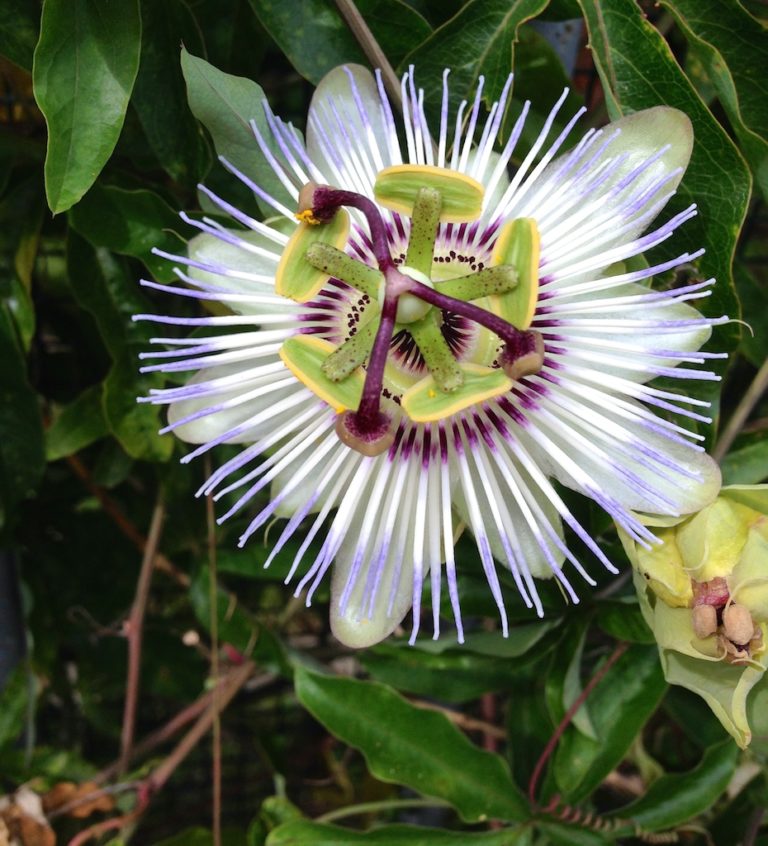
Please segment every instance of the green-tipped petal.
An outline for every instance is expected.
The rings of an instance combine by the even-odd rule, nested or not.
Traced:
[[[275,274],[275,291],[282,296],[301,302],[308,302],[319,292],[328,279],[328,273],[312,265],[306,258],[307,251],[315,244],[323,243],[339,249],[346,244],[349,232],[349,215],[341,208],[329,222],[319,224],[299,223],[284,250]]]
[[[329,342],[315,336],[299,335],[288,339],[280,349],[280,357],[291,372],[310,390],[327,403],[339,413],[345,410],[358,408],[365,380],[360,368],[341,381],[332,381],[323,370],[323,363],[336,348]]]
[[[462,384],[449,393],[442,391],[432,375],[428,376],[418,382],[406,391],[401,398],[402,407],[411,419],[416,422],[434,422],[450,416],[464,409],[478,404],[508,391],[512,386],[512,380],[507,377],[502,370],[487,368],[479,365],[463,364],[462,369],[464,380]]]
[[[484,190],[482,185],[471,177],[449,169],[426,165],[403,164],[386,168],[378,173],[374,187],[374,194],[377,202],[389,209],[411,217],[420,190],[425,187],[433,189],[440,193],[441,202],[439,219],[445,222],[468,222],[478,218],[482,210],[483,196]]]
[[[492,260],[493,265],[510,265],[515,268],[517,275],[517,284],[513,291],[500,295],[490,297],[493,310],[505,320],[522,330],[528,329],[533,319],[538,299],[539,285],[540,237],[536,221],[530,218],[520,218],[504,224],[494,248]]]

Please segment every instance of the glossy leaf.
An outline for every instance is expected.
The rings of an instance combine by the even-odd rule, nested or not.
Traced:
[[[75,453],[108,434],[109,430],[104,415],[102,404],[102,387],[98,385],[86,390],[75,400],[61,409],[54,418],[45,435],[47,460],[52,461]]]
[[[712,807],[725,791],[734,773],[738,757],[738,748],[729,740],[708,748],[697,766],[689,772],[668,774],[655,781],[641,798],[616,812],[617,817],[638,823],[645,829],[653,831],[675,827],[703,813]]]
[[[768,65],[768,44],[764,26],[749,14],[737,0],[662,0],[662,5],[669,9],[705,68],[725,110],[764,197],[768,200],[768,87],[765,70]]]
[[[634,645],[629,647],[594,688],[589,697],[589,715],[598,740],[593,740],[571,727],[563,736],[554,759],[553,770],[558,787],[569,802],[578,802],[590,794],[623,758],[637,734],[656,708],[666,688],[656,651],[652,646]]]
[[[418,826],[396,825],[379,826],[365,833],[332,825],[326,825],[306,820],[285,823],[271,832],[266,841],[266,846],[345,846],[349,844],[384,844],[388,846],[461,846],[466,843],[470,846],[523,846],[529,833],[527,828],[514,829],[505,828],[498,831],[477,833],[455,832]]]
[[[650,644],[655,642],[653,634],[644,620],[636,601],[634,599],[630,601],[611,601],[601,602],[598,606],[596,622],[601,629],[616,639],[633,643]]]
[[[134,88],[132,101],[148,142],[162,167],[176,180],[186,184],[194,184],[202,170],[207,154],[203,140],[187,102],[185,85],[179,58],[178,46],[181,41],[197,53],[203,50],[200,32],[187,4],[181,0],[140,0],[143,29],[140,65]]]
[[[261,151],[250,124],[251,119],[255,122],[264,140],[271,138],[263,107],[266,98],[260,86],[251,80],[228,74],[181,48],[181,67],[186,82],[189,105],[194,114],[210,133],[217,153],[279,201],[293,208],[294,202]],[[265,213],[274,215],[274,209],[262,200],[258,202]]]
[[[344,678],[318,675],[299,668],[296,673],[296,692],[302,704],[339,739],[361,750],[372,773],[384,781],[404,784],[425,795],[443,799],[451,803],[465,821],[481,821],[490,819],[523,820],[528,816],[527,806],[511,779],[507,766],[499,757],[477,748],[441,714],[428,712],[411,705],[385,685]]]
[[[104,247],[114,252],[140,259],[155,279],[166,283],[177,280],[171,261],[151,254],[154,247],[176,254],[186,254],[185,239],[191,236],[194,230],[180,220],[177,213],[158,195],[148,190],[127,190],[114,186],[103,186],[97,184],[69,215],[73,227],[96,247]]]
[[[368,64],[364,53],[335,4],[320,0],[250,0],[252,8],[262,24],[285,53],[298,72],[312,83],[317,84],[324,75],[338,65],[347,63]],[[389,60],[396,65],[412,50],[430,35],[431,29],[426,20],[408,4],[399,0],[357,0],[356,5]]]
[[[743,160],[730,139],[701,101],[678,65],[668,45],[632,0],[580,0],[588,27],[590,43],[606,96],[606,105],[612,118],[662,103],[683,110],[692,121],[695,139],[692,157],[684,180],[664,214],[671,214],[695,201],[700,214],[684,226],[685,242],[681,246],[680,237],[673,239],[676,243],[658,252],[665,254],[704,246],[707,253],[698,261],[703,278],[714,277],[718,280],[712,296],[700,302],[702,310],[708,315],[739,314],[734,291],[731,267],[736,240],[744,217],[750,190],[750,177]],[[738,329],[732,324],[717,329],[715,346],[719,349],[732,349],[738,341]],[[713,369],[724,368],[724,364],[713,362]]]
[[[35,96],[48,125],[48,145],[45,166],[46,194],[49,206],[54,213],[64,211],[76,203],[91,186],[111,155],[119,137],[139,64],[141,28],[138,0],[112,0],[108,3],[91,0],[46,0],[43,9],[40,39],[35,50],[33,75]]]
[[[454,110],[462,100],[473,96],[473,90],[480,76],[485,78],[484,97],[487,104],[498,98],[513,67],[515,45],[520,25],[539,14],[548,4],[548,0],[471,0],[460,12],[432,33],[430,37],[400,63],[400,71],[405,70],[409,64],[416,64],[419,79],[430,83],[425,89],[425,103],[428,113],[437,113],[442,95],[439,83],[444,69],[450,66],[450,105]]]

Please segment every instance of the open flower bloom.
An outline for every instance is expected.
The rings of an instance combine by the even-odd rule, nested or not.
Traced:
[[[264,155],[291,200],[286,204],[225,163],[278,217],[259,223],[203,187],[207,196],[242,228],[184,218],[203,231],[189,243],[189,257],[172,256],[185,287],[149,286],[226,305],[232,314],[187,319],[142,315],[146,320],[218,330],[193,339],[156,338],[168,347],[147,370],[196,371],[185,386],[154,391],[147,401],[170,404],[168,430],[199,446],[186,461],[222,443],[245,444],[241,452],[212,474],[201,494],[241,493],[222,521],[268,488],[271,496],[241,537],[241,545],[275,516],[288,519],[270,554],[274,557],[303,524],[307,533],[289,573],[303,572],[296,593],[307,589],[307,601],[333,564],[331,623],[335,636],[352,647],[381,641],[413,608],[413,637],[419,628],[422,587],[429,578],[437,636],[443,564],[459,637],[462,641],[453,543],[463,529],[471,531],[506,633],[507,623],[496,566],[509,568],[525,604],[542,614],[535,579],[555,577],[574,603],[578,598],[562,565],[567,561],[584,580],[593,582],[562,539],[565,523],[609,569],[611,564],[569,511],[551,478],[595,500],[639,544],[656,540],[632,511],[679,515],[699,510],[716,496],[721,481],[716,467],[686,427],[654,414],[655,408],[700,421],[702,402],[647,384],[656,376],[713,380],[714,374],[689,367],[709,357],[697,352],[719,320],[705,319],[687,302],[708,295],[713,279],[662,292],[647,288],[647,279],[699,256],[688,252],[656,266],[631,271],[621,263],[659,244],[695,213],[693,206],[644,235],[675,190],[690,156],[693,134],[686,116],[661,106],[585,133],[565,154],[561,151],[581,112],[554,138],[552,128],[565,93],[513,174],[511,164],[528,110],[527,103],[504,144],[496,148],[512,82],[482,120],[480,83],[475,100],[449,115],[446,74],[440,123],[431,132],[411,73],[402,80],[403,118],[396,121],[379,77],[356,66],[332,71],[319,85],[311,105],[306,141],[265,107],[271,138],[254,128],[254,156]],[[322,545],[314,559],[304,556],[316,536]]]

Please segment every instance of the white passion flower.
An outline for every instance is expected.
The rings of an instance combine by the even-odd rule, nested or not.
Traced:
[[[310,107],[306,140],[263,105],[271,137],[265,137],[253,121],[254,156],[263,155],[295,203],[289,208],[227,162],[222,163],[276,212],[271,221],[255,221],[204,187],[200,189],[240,227],[182,217],[203,232],[189,242],[189,257],[161,254],[183,266],[178,287],[144,282],[149,287],[223,304],[230,313],[190,318],[138,315],[137,319],[212,330],[206,337],[153,339],[170,350],[148,354],[162,360],[143,369],[172,373],[195,371],[185,386],[153,391],[145,401],[170,405],[166,430],[199,447],[185,457],[187,461],[220,444],[244,444],[242,451],[214,472],[198,493],[219,498],[237,490],[240,496],[221,522],[269,488],[270,502],[257,512],[239,541],[241,546],[273,517],[287,518],[268,561],[302,528],[303,538],[288,579],[305,563],[296,593],[306,590],[307,603],[332,564],[331,628],[339,640],[357,648],[386,638],[412,608],[416,637],[424,579],[429,578],[437,637],[443,563],[459,641],[463,640],[453,544],[463,529],[471,531],[506,634],[507,622],[496,566],[509,568],[525,605],[543,613],[534,579],[555,577],[573,603],[579,600],[562,566],[566,559],[585,581],[595,584],[563,541],[565,523],[609,570],[616,571],[558,494],[551,478],[597,501],[629,537],[647,548],[656,539],[632,511],[678,516],[696,511],[714,499],[721,485],[718,469],[686,427],[654,413],[655,408],[701,422],[700,401],[647,384],[656,376],[715,380],[714,374],[683,365],[702,364],[711,354],[697,352],[719,319],[704,319],[688,302],[708,295],[712,279],[661,292],[647,287],[647,279],[702,255],[700,251],[633,272],[621,263],[661,243],[696,212],[694,205],[643,235],[675,191],[690,157],[693,131],[685,114],[660,106],[587,132],[566,154],[556,157],[582,112],[553,140],[552,127],[566,94],[556,103],[534,144],[516,168],[511,164],[529,107],[526,103],[500,153],[495,150],[511,87],[511,79],[483,122],[480,115],[482,79],[473,102],[449,115],[446,71],[440,124],[431,133],[411,71],[402,79],[403,117],[396,120],[379,76],[352,65],[334,70],[319,84]],[[315,560],[303,561],[314,538],[322,542]]]

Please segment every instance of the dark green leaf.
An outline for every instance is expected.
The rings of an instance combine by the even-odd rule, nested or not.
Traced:
[[[590,794],[622,759],[640,730],[656,708],[666,688],[655,647],[632,644],[608,671],[591,693],[588,700],[590,717],[598,739],[594,741],[572,727],[565,732],[555,755],[553,767],[558,789],[572,802],[578,802]]]
[[[29,668],[25,662],[16,667],[6,681],[4,686],[0,692],[0,750],[17,741],[24,727],[30,692]]]
[[[0,54],[4,55],[20,67],[27,71],[32,71],[34,49],[39,37],[41,4],[38,0],[5,0],[0,6]]]
[[[744,217],[750,190],[750,176],[742,158],[727,135],[701,101],[680,68],[662,36],[648,21],[634,0],[580,0],[587,23],[592,51],[602,81],[609,112],[613,118],[662,103],[683,110],[692,120],[695,138],[691,161],[682,184],[667,209],[670,215],[693,202],[698,203],[699,215],[685,226],[686,247],[691,250],[703,245],[707,252],[699,261],[701,274],[718,279],[712,296],[702,301],[702,310],[711,317],[726,314],[738,317],[738,303],[735,296],[731,268],[735,245]],[[737,344],[739,332],[734,324],[717,329],[715,345],[720,349],[731,349]],[[681,250],[679,236],[673,245],[661,252],[668,256]],[[722,369],[725,364],[714,364]]]
[[[120,133],[139,64],[141,28],[138,0],[112,0],[108,3],[91,0],[46,0],[43,10],[40,39],[35,52],[33,73],[35,96],[48,125],[48,145],[45,166],[46,193],[49,206],[54,213],[66,210],[78,201],[93,183],[112,153]]]
[[[548,841],[557,846],[605,846],[611,842],[607,837],[596,831],[592,831],[586,828],[581,828],[574,825],[568,825],[556,823],[538,823],[536,827],[548,836]]]
[[[636,801],[618,810],[614,816],[634,822],[651,831],[672,828],[708,810],[723,793],[731,780],[737,763],[738,749],[730,739],[707,749],[699,764],[691,772],[665,775],[653,783],[645,794]]]
[[[298,667],[296,674],[296,692],[302,704],[338,738],[362,751],[372,773],[383,781],[404,784],[423,794],[451,802],[465,821],[482,821],[490,819],[522,820],[528,817],[528,807],[511,779],[508,768],[501,758],[476,747],[442,715],[415,707],[384,685],[345,678],[317,675]]]
[[[272,134],[265,117],[263,105],[266,99],[262,89],[252,80],[224,73],[202,59],[192,55],[182,48],[181,65],[186,83],[190,109],[211,135],[217,154],[223,157],[276,199],[292,208],[293,202],[261,151],[250,124],[251,119],[255,122],[263,139],[269,144]],[[260,200],[261,209],[268,214],[274,214],[272,207]]]
[[[185,253],[185,238],[191,237],[193,230],[179,219],[178,215],[159,195],[147,190],[127,190],[113,186],[103,186],[97,184],[69,214],[73,227],[96,247],[104,247],[115,252],[140,259],[155,278],[165,283],[176,280],[171,262],[152,254],[151,250],[156,247],[172,253]]]
[[[768,357],[768,309],[765,308],[766,296],[765,288],[747,267],[748,261],[737,261],[734,268],[736,287],[744,316],[749,328],[745,329],[742,335],[740,350],[744,355],[755,367],[759,368]],[[761,243],[761,239],[754,239],[757,244]]]
[[[723,483],[728,485],[733,484],[759,484],[768,478],[768,438],[763,438],[755,442],[730,452],[722,462]]]
[[[113,366],[104,384],[103,409],[107,423],[125,451],[134,458],[157,461],[168,460],[174,447],[172,435],[157,435],[160,425],[160,408],[136,401],[137,396],[146,396],[150,388],[162,385],[162,379],[155,374],[139,375],[138,370],[138,352],[145,347],[150,331],[145,324],[131,320],[133,314],[150,311],[133,278],[128,275],[119,260],[104,248],[94,249],[74,232],[70,232],[67,259],[70,283],[79,303],[93,315],[105,344],[113,360]]]
[[[109,430],[104,415],[102,404],[102,387],[98,385],[86,390],[75,400],[63,408],[54,418],[46,433],[46,457],[49,462],[75,453],[108,434]]]
[[[326,0],[249,0],[260,21],[288,57],[298,72],[312,83],[317,84],[324,75],[338,65],[349,63],[368,64],[364,53],[333,2]],[[358,0],[357,7],[389,60],[396,65],[412,50],[430,35],[431,30],[426,20],[406,3],[399,0]]]
[[[737,0],[662,0],[662,4],[670,10],[704,67],[717,92],[764,197],[768,200],[768,89],[765,70],[768,65],[768,43],[764,27],[743,8]]]
[[[148,142],[163,168],[176,180],[186,184],[194,184],[197,180],[206,151],[198,126],[187,104],[185,83],[179,60],[178,45],[183,42],[197,53],[203,49],[195,22],[186,4],[180,0],[141,0],[142,34],[141,60],[132,100]]]
[[[438,107],[442,96],[439,81],[445,67],[450,67],[450,105],[455,110],[461,100],[469,98],[481,74],[485,77],[484,96],[486,102],[491,102],[498,98],[513,66],[515,45],[519,26],[537,15],[547,6],[548,0],[470,0],[458,14],[438,29],[421,45],[402,61],[401,69],[412,63],[416,65],[419,77],[430,83],[425,89],[425,105],[433,115]]]
[[[611,601],[601,602],[598,606],[596,621],[601,629],[616,639],[633,643],[650,644],[654,643],[655,639],[643,617],[636,600],[627,601]]]
[[[349,844],[385,844],[389,846],[459,846],[463,844],[482,846],[523,846],[523,842],[529,832],[528,828],[512,829],[508,828],[497,831],[477,833],[457,832],[403,825],[389,825],[378,827],[367,832],[362,832],[331,825],[325,825],[305,820],[286,823],[271,832],[266,841],[266,846],[345,846]]]
[[[3,506],[0,512],[0,523],[4,522],[10,509],[17,503],[32,493],[42,475],[45,463],[42,421],[37,394],[28,381],[26,359],[20,346],[13,319],[5,303],[0,303],[0,408],[0,502]]]

